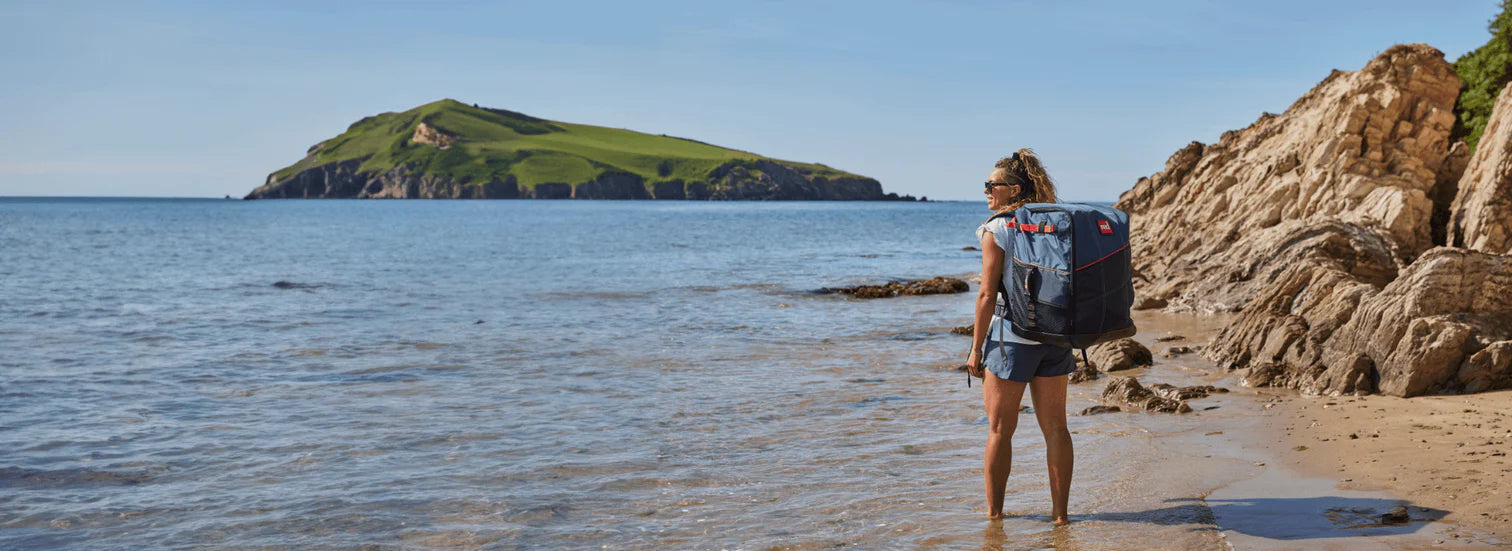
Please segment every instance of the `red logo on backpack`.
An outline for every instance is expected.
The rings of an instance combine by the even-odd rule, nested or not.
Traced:
[[[1098,220],[1098,226],[1101,234],[1106,235],[1112,235],[1113,233],[1110,222],[1106,220]]]

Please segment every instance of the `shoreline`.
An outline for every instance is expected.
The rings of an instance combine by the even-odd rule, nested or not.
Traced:
[[[1297,396],[1280,400],[1271,407],[1275,421],[1266,428],[1276,437],[1271,442],[1287,463],[1307,473],[1337,479],[1340,489],[1384,490],[1414,501],[1420,505],[1448,511],[1443,520],[1483,530],[1503,540],[1512,536],[1512,457],[1507,453],[1512,444],[1512,415],[1503,412],[1512,401],[1512,389],[1478,394],[1415,397],[1409,399],[1376,395],[1359,397]]]
[[[1497,405],[1512,402],[1512,391],[1468,395],[1412,398],[1303,396],[1294,389],[1240,386],[1236,372],[1227,372],[1197,353],[1168,359],[1161,356],[1167,345],[1206,346],[1222,324],[1222,316],[1136,311],[1137,340],[1149,347],[1156,359],[1154,366],[1114,372],[1114,376],[1136,376],[1142,383],[1209,384],[1230,388],[1231,393],[1191,401],[1194,412],[1180,415],[1131,413],[1133,422],[1154,429],[1149,436],[1159,451],[1147,458],[1151,479],[1140,486],[1171,496],[1170,489],[1206,485],[1195,497],[1212,513],[1213,525],[1231,547],[1242,549],[1349,549],[1361,543],[1389,549],[1429,548],[1451,541],[1456,549],[1497,548],[1512,540],[1512,457],[1490,455],[1506,449],[1512,430],[1512,417],[1497,410]],[[1382,525],[1379,515],[1396,506],[1407,506],[1412,521],[1401,525]],[[1072,386],[1084,401],[1109,383],[1105,371],[1098,380]],[[1158,335],[1184,334],[1184,341],[1153,342]],[[1073,411],[1087,405],[1073,398],[1067,405]],[[1189,419],[1186,423],[1171,423],[1166,416]],[[1370,446],[1362,456],[1359,445],[1368,439]],[[1442,427],[1437,430],[1414,428],[1413,424]]]

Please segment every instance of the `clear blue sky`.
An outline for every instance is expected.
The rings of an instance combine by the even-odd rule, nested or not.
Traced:
[[[790,160],[818,162],[878,178],[888,191],[946,199],[976,199],[991,163],[1021,146],[1037,149],[1069,200],[1111,200],[1192,139],[1211,143],[1224,131],[1249,125],[1264,111],[1280,112],[1335,68],[1354,70],[1394,43],[1427,42],[1453,59],[1487,41],[1486,22],[1497,12],[1496,0],[1458,1],[1087,2],[488,2],[265,3],[261,2],[0,2],[0,195],[240,196],[362,116],[411,107],[446,97],[553,119],[676,135]]]

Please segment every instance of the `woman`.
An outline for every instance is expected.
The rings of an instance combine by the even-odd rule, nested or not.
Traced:
[[[977,231],[983,253],[981,282],[975,310],[972,351],[967,364],[972,377],[984,377],[983,398],[990,427],[984,457],[984,474],[989,518],[1001,519],[1005,488],[1011,465],[1011,439],[1017,424],[1021,399],[1027,386],[1032,398],[1034,412],[1047,445],[1047,457],[1052,503],[1052,521],[1057,525],[1068,525],[1067,504],[1073,465],[1073,446],[1066,423],[1065,409],[1068,375],[1075,369],[1070,350],[1017,337],[995,313],[1004,263],[1011,262],[1011,255],[1004,252],[1012,245],[1006,216],[984,223]],[[995,212],[1014,210],[1029,202],[1056,202],[1056,189],[1037,156],[1027,148],[998,161],[989,175],[985,191],[989,208]]]

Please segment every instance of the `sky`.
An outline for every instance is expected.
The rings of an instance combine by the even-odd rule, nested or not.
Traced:
[[[981,185],[995,160],[1025,146],[1039,153],[1065,200],[1111,201],[1190,141],[1214,142],[1222,132],[1247,126],[1264,112],[1279,113],[1335,69],[1357,70],[1392,44],[1422,42],[1439,48],[1450,61],[1486,42],[1497,0],[1220,1],[660,2],[58,2],[0,1],[0,195],[240,197],[361,117],[449,98],[556,120],[680,136],[782,159],[820,163],[878,179],[887,191],[939,199],[981,199]]]

